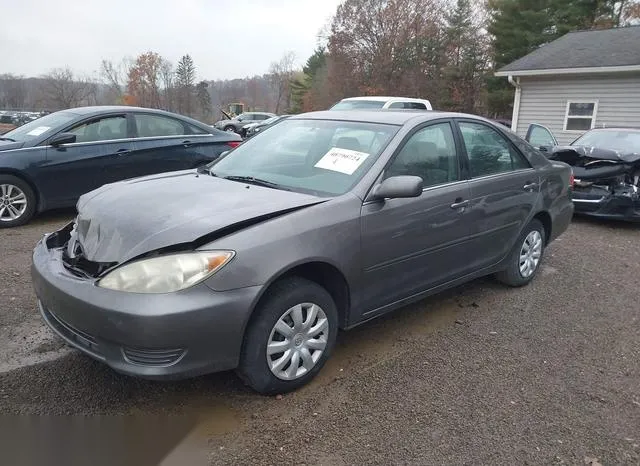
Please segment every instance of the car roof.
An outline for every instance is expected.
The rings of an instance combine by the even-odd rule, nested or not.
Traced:
[[[586,135],[586,132],[599,131],[621,131],[640,132],[640,127],[635,127],[615,126],[612,126],[608,127],[596,127],[586,131],[585,133]]]
[[[105,112],[142,112],[164,114],[174,114],[174,113],[159,109],[131,106],[121,106],[113,105],[111,106],[95,106],[75,107],[62,110],[63,111],[80,115],[84,115]]]
[[[363,110],[356,109],[352,110],[329,110],[310,112],[291,116],[290,119],[308,119],[329,120],[348,121],[397,125],[403,125],[413,120],[418,120],[427,121],[435,119],[456,117],[461,118],[469,118],[489,122],[495,125],[495,122],[478,116],[464,113],[406,109],[407,110]]]
[[[422,102],[428,100],[426,99],[397,96],[360,96],[356,97],[351,97],[342,99],[342,101],[381,101],[385,102],[391,100],[398,100]]]
[[[211,126],[193,118],[173,112],[157,109],[143,107],[127,106],[120,106],[115,105],[111,106],[92,106],[78,107],[61,110],[61,112],[65,112],[73,114],[77,116],[87,116],[98,115],[107,112],[140,112],[164,115],[171,117],[178,118],[202,128],[210,130]]]

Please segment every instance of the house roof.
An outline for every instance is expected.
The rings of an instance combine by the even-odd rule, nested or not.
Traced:
[[[640,71],[640,25],[609,29],[578,31],[569,33],[541,47],[527,55],[499,69],[495,76],[506,76],[554,74],[587,73],[619,71]]]

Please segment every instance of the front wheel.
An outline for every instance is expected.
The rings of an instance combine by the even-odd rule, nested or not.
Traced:
[[[19,178],[11,175],[0,175],[0,228],[4,228],[13,227],[25,224],[32,218],[35,213],[36,207],[36,199],[32,189],[26,182]]]
[[[515,287],[524,286],[532,280],[538,271],[544,250],[545,244],[545,229],[541,222],[537,219],[533,219],[522,232],[508,260],[508,265],[506,269],[496,274],[496,278],[503,283]]]
[[[239,366],[237,371],[240,377],[252,388],[261,394],[285,393],[296,389],[306,384],[319,372],[333,349],[337,335],[338,317],[336,306],[330,294],[318,284],[302,278],[290,278],[274,284],[258,308],[246,332]]]
[[[224,126],[224,131],[227,132],[235,133],[236,132],[234,127],[230,125],[225,127]]]

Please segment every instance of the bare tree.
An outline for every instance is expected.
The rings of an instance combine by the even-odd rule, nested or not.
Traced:
[[[173,111],[175,106],[175,74],[173,64],[169,61],[163,58],[160,65],[160,79],[163,90],[164,109]]]
[[[111,93],[119,103],[121,103],[126,90],[127,78],[132,64],[130,58],[124,58],[121,62],[116,64],[109,60],[101,60],[100,76],[108,87]]]
[[[23,76],[17,76],[9,74],[0,75],[0,108],[19,109],[24,108],[26,101],[27,94],[26,81]]]
[[[92,97],[95,102],[96,88],[95,83],[85,77],[75,76],[73,72],[68,68],[57,68],[52,70],[47,74],[43,76],[43,84],[42,89],[43,95],[43,99],[51,108],[62,109],[76,107],[85,104],[89,104]]]
[[[281,107],[290,108],[290,82],[295,73],[295,52],[288,51],[278,62],[272,62],[269,69],[270,83],[276,94],[275,113],[279,113]]]

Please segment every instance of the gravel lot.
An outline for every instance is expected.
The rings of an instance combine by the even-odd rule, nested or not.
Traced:
[[[0,270],[0,346],[0,422],[6,444],[0,450],[0,464],[35,464],[44,457],[48,464],[73,464],[71,455],[90,454],[91,464],[156,464],[171,451],[162,464],[256,464],[346,465],[351,464],[627,464],[640,465],[640,227],[575,219],[568,232],[548,248],[541,273],[528,288],[507,289],[489,279],[481,279],[340,335],[335,354],[315,381],[298,392],[281,397],[261,397],[248,390],[229,372],[176,383],[155,383],[127,378],[65,347],[42,326],[37,314],[29,273],[30,250],[41,235],[67,222],[73,212],[52,213],[23,228],[0,231],[3,266]],[[27,423],[23,414],[128,414],[134,416],[48,417]],[[51,439],[50,446],[27,447],[24,439],[34,439],[34,431]]]

